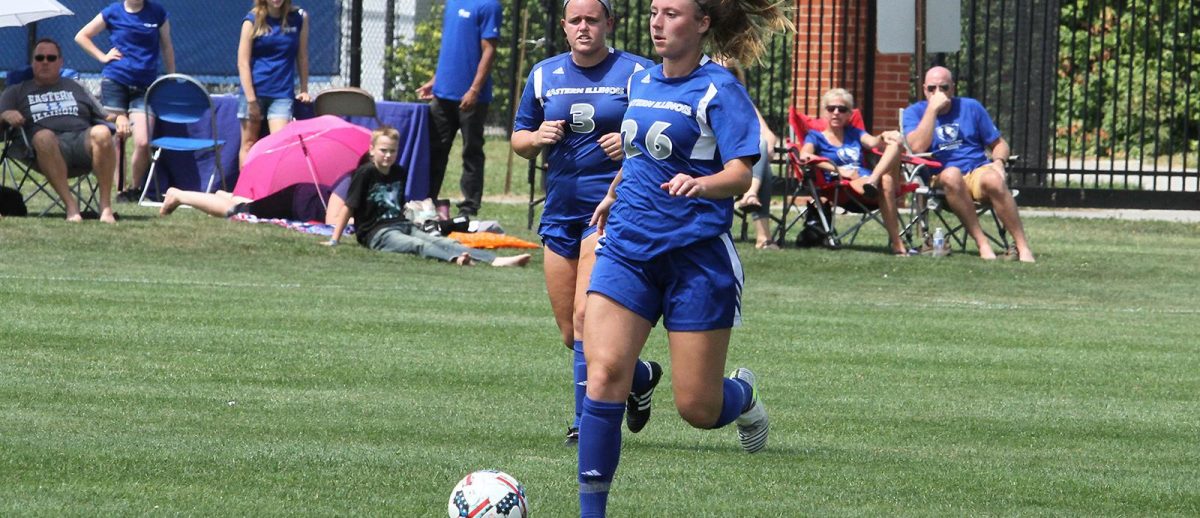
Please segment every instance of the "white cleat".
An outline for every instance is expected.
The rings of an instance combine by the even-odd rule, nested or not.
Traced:
[[[754,453],[763,449],[767,442],[769,427],[769,419],[764,405],[759,399],[755,376],[748,368],[737,368],[730,374],[730,378],[743,380],[751,386],[752,391],[750,407],[737,418],[735,422],[737,426],[740,444],[747,453]]]

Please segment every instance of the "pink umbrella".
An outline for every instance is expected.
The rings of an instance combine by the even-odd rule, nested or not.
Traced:
[[[262,198],[292,185],[305,182],[327,188],[333,185],[342,177],[357,167],[362,156],[369,150],[371,134],[367,129],[347,122],[338,117],[327,115],[310,119],[293,121],[278,132],[269,135],[256,142],[247,155],[234,190],[234,194],[252,199]]]

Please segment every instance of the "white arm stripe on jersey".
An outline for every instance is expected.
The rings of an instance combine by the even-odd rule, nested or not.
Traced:
[[[534,79],[534,89],[535,97],[544,108],[544,100],[542,94],[542,72],[543,68],[539,66],[534,72],[533,81]]]
[[[700,134],[693,148],[690,159],[712,160],[715,156],[716,148],[716,143],[714,134],[708,122],[707,115],[708,106],[717,93],[717,88],[714,84],[710,83],[706,92],[697,105],[696,119],[700,128]]]

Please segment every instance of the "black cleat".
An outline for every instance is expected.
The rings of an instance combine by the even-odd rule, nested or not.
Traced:
[[[626,417],[627,426],[630,432],[637,433],[643,429],[650,419],[653,393],[662,376],[662,368],[658,363],[650,361],[646,363],[651,367],[651,376],[648,389],[641,393],[631,392],[627,400]]]

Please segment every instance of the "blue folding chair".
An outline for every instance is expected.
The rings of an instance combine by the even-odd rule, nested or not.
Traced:
[[[201,83],[188,75],[180,74],[168,74],[157,79],[147,90],[145,97],[145,104],[149,112],[148,121],[153,136],[153,122],[156,118],[163,121],[181,124],[191,124],[201,121],[207,113],[215,115],[211,98]],[[209,116],[211,138],[177,137],[163,137],[155,138],[149,143],[153,152],[151,165],[139,201],[140,205],[158,205],[153,202],[147,203],[145,200],[151,181],[155,179],[155,169],[162,150],[187,152],[210,151],[218,156],[225,141],[217,138],[216,116]],[[222,189],[226,189],[226,179],[219,159],[214,161],[217,175],[210,176],[204,192],[211,192],[215,180],[219,177]],[[158,193],[164,192],[156,180],[155,186]]]

